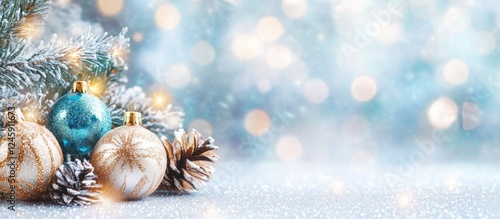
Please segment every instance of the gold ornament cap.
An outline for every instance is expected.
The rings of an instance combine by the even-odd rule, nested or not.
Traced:
[[[72,92],[75,93],[87,93],[87,82],[85,81],[75,81],[74,83],[73,81]]]
[[[124,121],[123,125],[130,126],[138,125],[142,125],[142,118],[141,113],[133,111],[126,111],[124,115]]]

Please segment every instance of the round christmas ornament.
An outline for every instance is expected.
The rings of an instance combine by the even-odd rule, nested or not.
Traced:
[[[48,117],[47,125],[57,139],[66,157],[67,161],[73,160],[73,158],[88,158],[94,146],[100,138],[110,130],[112,125],[111,120],[111,116],[105,104],[95,96],[87,93],[87,83],[84,81],[75,81],[73,84],[72,93],[67,94],[59,99],[54,105]]]
[[[113,129],[100,139],[92,153],[91,162],[95,169],[95,171],[104,187],[104,196],[119,199],[139,199],[148,196],[156,190],[162,181],[166,170],[167,157],[165,149],[157,136],[150,131],[142,127],[141,114],[137,112],[126,112],[124,116],[124,125],[120,127]]]
[[[15,111],[5,113],[6,117],[6,125],[5,136],[0,141],[0,192],[8,194],[8,199],[27,200],[34,200],[39,199],[46,195],[53,180],[53,176],[58,166],[63,163],[63,154],[56,139],[51,132],[42,126],[35,123],[25,121],[20,110],[16,109]]]

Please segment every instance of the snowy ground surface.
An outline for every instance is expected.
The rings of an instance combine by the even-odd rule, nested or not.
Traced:
[[[357,172],[350,169],[323,165],[266,163],[255,167],[251,170],[232,164],[218,163],[218,171],[213,180],[200,192],[189,195],[173,195],[165,193],[156,193],[142,200],[82,207],[66,207],[44,202],[18,203],[15,212],[9,211],[4,204],[0,210],[0,218],[183,218],[346,218],[453,218],[457,217],[468,218],[500,218],[500,167],[472,164],[456,165],[444,165],[421,167],[405,176],[400,175],[404,185],[391,186],[386,177],[391,173],[397,173],[397,169],[380,168],[363,173]]]

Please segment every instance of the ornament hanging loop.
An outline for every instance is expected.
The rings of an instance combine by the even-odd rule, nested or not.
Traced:
[[[81,73],[78,73],[76,77],[76,81],[84,81],[85,80],[84,76],[86,76],[84,74],[80,72]]]
[[[76,82],[75,80],[73,83],[72,88],[72,92],[75,93],[87,93],[87,82],[83,80],[84,76],[82,73],[79,73],[77,76]]]
[[[132,101],[127,105],[127,111],[132,112],[137,112],[139,111],[139,107],[137,103],[138,102]]]
[[[139,108],[137,103],[134,100],[127,105],[127,110],[124,114],[124,121],[123,125],[142,125],[142,118],[141,113],[138,112]]]

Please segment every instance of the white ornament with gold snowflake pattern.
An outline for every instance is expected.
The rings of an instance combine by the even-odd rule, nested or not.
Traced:
[[[124,200],[139,199],[147,196],[154,192],[160,184],[165,174],[167,160],[166,155],[166,150],[157,136],[153,133],[141,126],[141,114],[136,112],[126,112],[124,118],[124,125],[114,129],[109,132],[100,139],[94,149],[91,156],[91,164],[95,167],[95,172],[99,177],[98,183],[103,184],[104,197],[113,199]]]
[[[47,194],[49,187],[53,180],[54,173],[63,162],[63,156],[62,151],[54,135],[46,128],[38,124],[25,121],[23,116],[20,110],[17,108],[15,112],[7,112],[4,114],[8,117],[5,121],[10,123],[6,129],[6,135],[0,141],[0,192],[10,194],[8,198],[14,198],[20,200],[35,200],[40,199]]]

